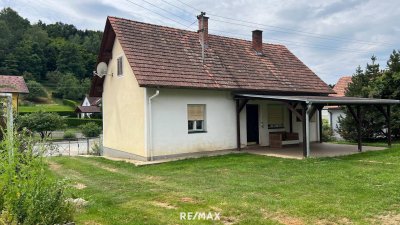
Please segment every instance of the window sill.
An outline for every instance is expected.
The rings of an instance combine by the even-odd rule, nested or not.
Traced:
[[[188,134],[199,133],[207,133],[207,131],[188,131]]]

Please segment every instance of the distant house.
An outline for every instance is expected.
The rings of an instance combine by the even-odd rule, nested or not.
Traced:
[[[325,117],[328,121],[333,131],[335,137],[339,139],[343,139],[337,131],[337,129],[340,125],[338,122],[338,118],[341,116],[345,116],[344,112],[341,106],[325,106],[322,113],[323,113],[323,117]],[[344,97],[346,92],[349,85],[352,81],[352,77],[350,76],[344,76],[340,78],[336,84],[333,89],[336,93],[337,94],[331,94],[328,96],[337,97]]]
[[[97,113],[101,113],[101,98],[99,97],[89,97],[87,95],[81,105],[77,107],[75,111],[78,115],[78,117],[83,118],[88,117],[86,118],[90,118],[93,114]]]
[[[0,93],[10,93],[12,94],[13,102],[13,108],[15,112],[18,112],[18,108],[19,98],[20,94],[24,94],[29,93],[29,91],[23,77],[21,76],[4,75],[0,75]]]

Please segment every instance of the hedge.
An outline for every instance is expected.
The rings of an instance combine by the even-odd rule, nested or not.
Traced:
[[[85,119],[77,118],[65,118],[67,126],[70,127],[77,127],[83,124],[90,123],[88,122],[93,122],[97,124],[102,127],[102,119],[89,119],[83,118]]]
[[[71,117],[75,117],[76,119],[77,115],[74,111],[54,111],[54,113],[56,113],[60,115],[60,116]],[[18,112],[19,115],[22,115],[31,113],[33,112]]]
[[[78,103],[72,100],[67,99],[63,99],[63,101],[62,101],[64,105],[71,106],[69,107],[76,108],[77,107]]]

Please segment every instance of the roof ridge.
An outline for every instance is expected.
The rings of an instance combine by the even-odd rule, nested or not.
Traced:
[[[123,20],[127,21],[141,24],[146,25],[154,26],[158,27],[171,29],[174,30],[186,32],[190,33],[197,34],[197,32],[189,30],[178,28],[162,25],[150,23],[143,22],[141,21],[133,20],[125,18],[114,16],[107,16],[107,18],[111,18]],[[244,39],[235,37],[223,36],[224,35],[213,34],[209,32],[209,34],[207,35],[211,36],[220,37],[230,39],[243,41],[250,42],[251,44],[251,40]],[[263,42],[263,44],[277,46],[281,46],[286,47],[286,46],[282,44],[278,44]],[[251,34],[249,34],[249,38],[251,38]]]

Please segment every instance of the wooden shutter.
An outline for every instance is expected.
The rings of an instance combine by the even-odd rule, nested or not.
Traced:
[[[193,120],[204,120],[204,112],[205,106],[203,105],[188,105],[188,120],[192,121]]]
[[[268,108],[268,124],[282,124],[284,123],[283,118],[284,118],[283,113],[283,107],[279,105],[269,105]]]

